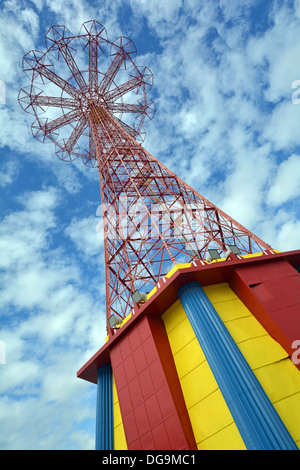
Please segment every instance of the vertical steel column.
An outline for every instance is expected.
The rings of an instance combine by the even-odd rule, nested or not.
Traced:
[[[96,415],[96,444],[95,446],[96,450],[114,450],[114,435],[113,412],[113,402],[112,379],[112,369],[110,364],[98,368],[97,392]]]
[[[222,321],[199,283],[195,282],[182,287],[179,291],[178,295],[217,382],[247,449],[252,450],[269,450],[298,449],[295,443],[262,387]]]

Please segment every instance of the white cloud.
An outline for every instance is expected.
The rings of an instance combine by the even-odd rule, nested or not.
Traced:
[[[299,250],[299,242],[300,224],[300,220],[290,220],[286,222],[281,226],[278,226],[277,244],[278,248],[282,251]]]
[[[300,196],[300,155],[293,154],[286,160],[281,163],[278,168],[271,187],[268,193],[267,198],[267,203],[274,205],[279,205],[284,203],[290,200]]]
[[[282,251],[299,250],[299,242],[300,224],[299,217],[294,213],[293,206],[291,205],[287,208],[282,208],[278,209],[274,207],[270,206],[266,209],[266,217],[260,222],[260,227],[263,239],[268,241],[271,246]]]
[[[92,448],[92,438],[88,438],[86,430],[80,430],[81,421],[87,419],[94,420],[94,407],[91,400],[85,402],[84,395],[89,392],[89,385],[76,379],[76,372],[89,357],[103,344],[105,336],[105,312],[101,311],[100,300],[92,298],[94,291],[86,287],[86,292],[82,291],[83,285],[87,286],[79,267],[64,246],[58,248],[53,245],[53,237],[57,231],[55,211],[58,209],[62,195],[55,189],[51,187],[43,190],[25,193],[19,199],[22,209],[14,212],[3,219],[1,226],[2,257],[1,262],[5,271],[2,277],[2,287],[1,304],[3,323],[0,335],[6,346],[6,362],[1,371],[1,390],[9,407],[1,411],[2,427],[5,431],[5,443],[0,446],[7,448],[82,448],[78,442],[81,434],[87,448]],[[72,436],[65,438],[73,429],[77,429],[75,441]],[[78,401],[83,400],[81,404],[82,410],[78,416]],[[54,434],[50,431],[54,426],[59,430]],[[19,401],[22,396],[22,408]]]
[[[169,31],[172,27],[174,28],[178,25],[179,17],[179,12],[183,5],[183,0],[164,0],[163,2],[159,0],[153,0],[150,2],[146,0],[130,0],[131,5],[133,9],[137,14],[142,15],[147,18],[149,25],[156,30],[156,32],[159,36],[166,37]]]
[[[0,23],[0,67],[2,79],[8,84],[12,84],[18,79],[20,66],[23,54],[29,50],[34,49],[34,42],[37,37],[39,30],[39,18],[32,8],[22,8],[19,1],[6,1],[3,6]]]
[[[1,226],[1,241],[2,255],[0,263],[2,267],[13,270],[20,266],[27,266],[32,264],[32,260],[36,260],[36,256],[39,251],[47,248],[47,242],[48,230],[55,226],[55,218],[52,210],[57,203],[58,197],[57,189],[49,188],[48,190],[29,193],[25,193],[21,199],[26,209],[8,215],[3,220]]]
[[[300,145],[300,106],[292,103],[291,98],[290,101],[284,101],[277,104],[264,128],[262,132],[262,138],[266,141],[273,143],[275,150],[289,151],[293,148]]]
[[[222,202],[222,208],[235,219],[248,228],[252,227],[260,221],[265,215],[262,205],[262,201],[272,165],[271,161],[268,157],[269,149],[268,145],[258,148],[253,147],[250,143],[249,135],[241,145],[237,143],[236,151],[231,157],[236,161],[236,165],[228,172],[225,184],[225,192],[226,196]]]
[[[4,166],[4,167],[3,171],[0,171],[0,187],[4,187],[11,184],[16,178],[18,174],[18,170],[17,163],[14,161],[8,161]]]
[[[290,91],[291,83],[300,76],[300,62],[295,58],[299,56],[299,37],[300,33],[299,16],[299,12],[290,10],[287,5],[283,5],[279,9],[274,5],[272,17],[273,25],[262,36],[250,38],[247,47],[247,52],[253,65],[264,68],[264,74],[263,81],[266,86],[264,93],[266,100],[274,103],[278,102],[283,98],[290,99],[291,93]]]
[[[96,216],[91,216],[84,218],[79,219],[77,218],[72,219],[71,223],[65,230],[66,235],[72,240],[79,251],[82,254],[96,260],[97,264],[99,259],[97,255],[99,255],[103,250],[103,241],[98,237],[96,232],[99,221]]]

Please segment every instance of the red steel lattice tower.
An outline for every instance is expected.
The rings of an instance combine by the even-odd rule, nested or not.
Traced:
[[[97,21],[88,21],[82,25],[79,34],[75,36],[63,26],[52,26],[46,35],[46,52],[32,51],[23,57],[23,69],[31,80],[31,85],[20,90],[19,101],[25,111],[33,113],[35,120],[32,125],[32,133],[38,140],[55,142],[57,156],[67,162],[80,157],[87,166],[97,167],[99,172],[103,215],[106,276],[107,329],[110,333],[109,318],[113,313],[122,320],[133,308],[132,295],[134,291],[149,292],[166,273],[176,264],[188,263],[196,259],[204,260],[211,249],[217,250],[218,255],[225,256],[230,246],[235,245],[242,254],[259,252],[270,247],[198,193],[146,151],[141,145],[144,136],[143,123],[152,118],[155,111],[154,102],[146,96],[152,86],[153,76],[148,67],[138,67],[135,63],[136,48],[130,38],[120,37],[112,42],[107,38],[105,28]]]

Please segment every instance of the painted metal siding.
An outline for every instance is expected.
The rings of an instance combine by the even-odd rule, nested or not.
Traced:
[[[113,410],[113,381],[111,364],[98,368],[97,396],[96,413],[96,450],[114,450],[114,433]]]
[[[245,444],[248,449],[297,449],[296,445],[274,407],[222,321],[199,283],[190,283],[179,290],[179,297],[216,380],[225,399]]]

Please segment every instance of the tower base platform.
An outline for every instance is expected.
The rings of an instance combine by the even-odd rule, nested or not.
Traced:
[[[96,437],[96,449],[111,450],[127,450],[266,449],[299,449],[300,442],[300,250],[282,253],[270,251],[244,256],[230,254],[230,258],[209,263],[199,260],[183,265],[176,265],[147,296],[145,304],[135,304],[134,309],[94,355],[77,373],[78,377],[97,384]]]

